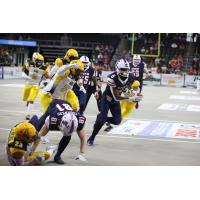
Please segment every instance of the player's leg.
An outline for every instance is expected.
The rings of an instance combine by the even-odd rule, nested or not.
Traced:
[[[31,103],[28,101],[28,97],[29,98],[32,86],[26,85],[25,85],[23,89],[23,91],[22,100],[27,102],[26,107],[27,105],[26,119],[29,117],[28,114],[28,112],[30,108],[29,104]]]
[[[110,105],[110,103],[106,98],[106,96],[103,96],[101,102],[101,112],[97,115],[96,122],[95,122],[92,134],[89,138],[87,142],[89,146],[90,145],[93,145],[94,140],[96,136],[106,121]]]
[[[90,87],[88,87],[86,95],[86,98],[84,107],[82,108],[83,112],[87,109],[86,108],[91,96],[93,93]]]
[[[106,121],[111,124],[118,125],[121,123],[122,119],[121,110],[120,104],[117,100],[117,102],[115,102],[111,104],[110,105],[110,109],[112,116],[113,117],[107,117]]]
[[[53,99],[53,97],[52,97],[48,94],[46,94],[41,91],[39,94],[39,97],[43,112],[44,114],[51,103]]]
[[[97,106],[100,113],[101,107],[101,103],[102,95],[102,91],[99,91],[98,95],[99,95],[97,99],[96,98],[97,104]]]
[[[40,86],[32,86],[30,90],[30,92],[27,100],[28,104],[26,116],[26,119],[30,119],[30,112],[33,108],[33,104],[36,98],[40,88],[38,87]]]
[[[78,95],[79,102],[80,108],[79,110],[80,114],[84,114],[83,113],[85,109],[86,100],[87,96],[86,93],[85,93],[82,91],[80,91]]]
[[[66,98],[65,96],[67,103],[68,101],[71,105],[73,109],[78,111],[79,109],[79,104],[78,99],[76,95],[73,90],[69,90],[66,94]]]
[[[61,158],[61,155],[65,149],[68,145],[71,139],[71,136],[63,136],[60,141],[58,147],[58,149],[56,155],[54,157],[54,161],[58,164],[64,164],[64,162]]]
[[[122,115],[123,120],[124,119],[134,111],[136,104],[135,102],[120,102],[121,111]]]

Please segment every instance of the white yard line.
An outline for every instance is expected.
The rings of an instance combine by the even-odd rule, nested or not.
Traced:
[[[120,139],[128,139],[137,140],[152,141],[166,142],[179,143],[193,143],[197,144],[198,143],[199,145],[200,141],[194,141],[184,140],[174,139],[174,140],[158,138],[150,138],[138,137],[130,136],[132,137],[128,136],[119,136],[115,135],[117,136],[111,135],[97,135],[97,137],[113,138]],[[0,130],[5,130],[7,131],[11,129],[6,128],[0,128]]]

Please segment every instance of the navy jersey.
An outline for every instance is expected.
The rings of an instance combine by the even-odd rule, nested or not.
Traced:
[[[141,82],[143,80],[143,76],[145,65],[145,63],[144,62],[140,62],[137,66],[134,66],[132,62],[130,65],[132,74],[134,75],[135,79]]]
[[[59,126],[61,121],[62,116],[66,113],[68,112],[72,112],[77,118],[78,122],[78,126],[77,131],[82,130],[85,124],[86,118],[82,115],[78,114],[80,113],[72,109],[71,105],[65,101],[64,100],[54,99],[50,105],[49,109],[48,107],[49,121],[49,130],[59,130]]]
[[[86,71],[81,72],[81,73],[79,77],[79,78],[83,80],[83,85],[86,91],[89,84],[90,84],[94,75],[94,69],[91,65],[90,67],[85,70]],[[76,82],[73,89],[77,89],[78,91],[79,87],[77,83]]]
[[[121,96],[121,93],[126,91],[128,87],[130,89],[133,82],[134,82],[135,78],[132,73],[130,74],[129,75],[128,80],[124,83],[121,81],[120,81],[119,77],[116,72],[114,72],[108,75],[107,85],[106,88],[104,92],[104,95],[106,95],[112,98],[110,99],[113,100],[114,100],[112,93],[110,89],[110,87],[116,88],[118,91]]]
[[[95,85],[93,81],[92,83],[91,81],[90,86],[95,87],[96,90],[96,86],[99,86],[101,81],[102,82],[103,82],[102,73],[103,72],[95,70],[94,72],[94,76],[96,80],[96,84],[98,85]]]

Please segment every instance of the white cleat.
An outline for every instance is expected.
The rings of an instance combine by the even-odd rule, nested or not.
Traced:
[[[76,160],[84,161],[84,162],[88,160],[84,157],[84,155],[83,154],[79,154],[75,159]]]
[[[40,143],[45,144],[50,143],[49,139],[46,137],[41,137],[40,139]]]

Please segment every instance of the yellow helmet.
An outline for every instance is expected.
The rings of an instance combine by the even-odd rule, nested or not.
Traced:
[[[140,86],[140,82],[136,80],[132,83],[131,88],[135,88]]]
[[[37,132],[34,126],[30,123],[26,122],[23,122],[19,124],[14,128],[15,136],[19,141],[29,143],[33,142],[36,138],[37,140]]]
[[[73,60],[69,63],[72,64],[76,64],[74,63],[78,64],[78,68],[77,69],[73,68],[71,68],[71,71],[74,76],[77,72],[84,71],[84,63],[83,65],[82,61],[78,60]]]
[[[79,56],[77,51],[74,49],[69,49],[66,53],[66,54],[64,58],[65,59],[69,62],[73,60],[77,60]]]
[[[39,54],[37,54],[35,58],[35,61],[34,61],[37,67],[38,67],[42,66],[44,62],[44,59],[43,55]]]

